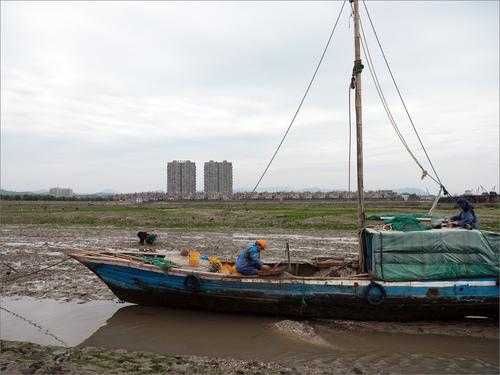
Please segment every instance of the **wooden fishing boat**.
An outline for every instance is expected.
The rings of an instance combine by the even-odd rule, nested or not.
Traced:
[[[305,262],[290,264],[288,273],[283,276],[245,276],[219,273],[183,265],[164,269],[145,260],[153,256],[101,253],[76,253],[71,256],[93,271],[120,299],[131,303],[243,313],[260,313],[308,318],[337,318],[377,320],[454,319],[469,315],[498,317],[499,301],[499,287],[498,276],[499,264],[498,235],[490,234],[493,244],[478,231],[451,230],[443,235],[431,232],[420,239],[410,232],[391,239],[392,248],[383,247],[384,233],[368,233],[365,225],[362,137],[361,75],[363,68],[361,60],[361,46],[365,51],[365,55],[383,105],[396,132],[425,177],[431,178],[438,183],[441,192],[447,193],[431,162],[411,119],[410,120],[435,176],[425,171],[399,132],[378,84],[360,21],[358,0],[350,0],[353,15],[355,56],[350,88],[355,91],[359,249],[359,274],[348,277],[314,277],[311,271],[319,266]],[[289,127],[256,186],[255,190],[273,160],[301,107],[325,54],[323,53],[312,79]],[[439,246],[408,248],[408,244],[418,243],[424,237],[430,237],[442,244],[443,255],[438,252]],[[399,272],[393,265],[407,258],[412,259],[416,264],[401,266]],[[454,240],[456,254],[448,254],[447,238]],[[444,269],[440,269],[436,259],[442,260]],[[328,48],[336,23],[326,46]],[[416,256],[423,249],[428,252]],[[344,0],[337,23],[345,4]],[[466,263],[475,258],[475,263]]]
[[[350,277],[322,277],[300,276],[300,273],[309,273],[314,266],[306,262],[292,264],[292,269],[299,274],[281,277],[269,277],[228,275],[201,270],[187,266],[165,270],[143,261],[136,256],[104,253],[84,253],[70,255],[93,271],[113,292],[119,299],[136,304],[166,306],[176,308],[187,308],[229,312],[270,314],[306,318],[330,318],[372,320],[458,319],[468,315],[498,316],[498,279],[491,278],[464,280],[396,282],[374,281],[370,275],[357,275]],[[154,257],[143,253],[144,257]]]

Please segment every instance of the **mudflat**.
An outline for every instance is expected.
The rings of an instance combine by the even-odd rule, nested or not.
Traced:
[[[119,304],[104,284],[89,270],[66,256],[70,252],[92,250],[103,251],[152,252],[175,255],[182,249],[196,249],[203,254],[234,258],[241,247],[257,238],[266,238],[270,244],[265,256],[268,260],[283,260],[286,240],[290,243],[292,259],[305,259],[330,255],[351,258],[357,255],[356,233],[347,226],[355,222],[355,211],[350,207],[320,205],[309,210],[306,203],[289,207],[264,203],[253,213],[238,209],[238,213],[226,213],[225,203],[204,205],[192,208],[166,204],[148,206],[97,203],[88,207],[88,202],[22,202],[17,204],[2,202],[2,226],[0,230],[0,268],[2,307],[8,310],[1,310],[2,335],[0,365],[1,373],[23,373],[50,374],[60,372],[73,374],[100,373],[162,373],[166,372],[191,374],[400,373],[499,373],[499,323],[483,319],[472,319],[456,322],[383,323],[329,320],[313,321],[294,321],[276,317],[250,317],[155,309]],[[485,204],[480,221],[494,230],[500,220],[498,210]],[[154,246],[140,246],[136,235],[138,230],[154,231],[160,238]],[[378,212],[407,211],[416,207],[383,206]],[[46,335],[47,331],[62,339],[65,345]],[[166,226],[168,217],[172,217],[173,227]],[[234,215],[242,220],[231,221]],[[451,214],[453,208],[443,209]]]
[[[349,231],[292,230],[258,229],[250,231],[203,231],[153,228],[159,239],[154,246],[139,245],[136,235],[137,231],[122,228],[78,226],[20,225],[3,225],[0,231],[0,253],[2,257],[0,264],[1,276],[3,281],[2,295],[7,296],[18,295],[35,297],[85,301],[115,298],[108,288],[91,272],[79,263],[67,257],[67,253],[92,250],[100,251],[151,252],[162,254],[177,254],[184,249],[194,249],[206,255],[217,255],[225,258],[234,259],[241,248],[258,238],[267,238],[270,249],[264,254],[265,260],[285,260],[285,241],[290,243],[292,259],[310,259],[316,256],[338,255],[355,258],[357,249],[356,237]],[[30,274],[36,271],[33,275],[18,279],[21,275]],[[47,267],[51,268],[37,272]]]
[[[87,347],[83,348],[67,348],[55,346],[43,346],[31,343],[0,340],[0,373],[5,374],[68,374],[72,375],[103,374],[192,374],[207,375],[230,374],[300,374],[297,369],[292,369],[277,363],[267,363],[255,361],[244,361],[232,359],[212,359],[204,357],[171,355],[121,350],[104,350],[100,348]]]

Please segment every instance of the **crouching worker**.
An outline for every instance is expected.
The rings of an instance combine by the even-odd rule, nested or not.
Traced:
[[[141,231],[137,233],[137,235],[139,239],[139,244],[144,246],[145,242],[150,245],[153,245],[157,239],[157,235],[153,233],[149,233],[144,231]]]
[[[240,251],[236,261],[236,268],[238,272],[244,275],[257,275],[260,270],[265,270],[270,268],[269,266],[263,265],[260,259],[260,251],[266,249],[267,244],[267,240],[257,240],[255,243],[250,245],[244,249]]]
[[[450,218],[450,222],[448,224],[449,227],[459,227],[467,229],[477,229],[478,225],[477,224],[477,218],[472,205],[469,201],[463,198],[458,198],[456,203],[458,207],[462,210],[456,215]]]
[[[148,233],[144,231],[139,231],[137,234],[137,235],[139,239],[139,243],[140,245],[144,245],[144,243],[148,236]]]

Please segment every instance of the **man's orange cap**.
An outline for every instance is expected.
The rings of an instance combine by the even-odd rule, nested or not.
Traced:
[[[261,249],[266,249],[267,245],[267,242],[268,241],[260,239],[262,240],[257,240],[256,243]]]

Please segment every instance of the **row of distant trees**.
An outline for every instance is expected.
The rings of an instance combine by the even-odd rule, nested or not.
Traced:
[[[0,194],[0,200],[11,201],[111,201],[116,200],[116,196],[109,195],[105,196],[97,195],[77,195],[66,197],[57,197],[52,195],[42,194]],[[472,196],[470,195],[463,195],[463,197],[474,203],[494,203],[498,201],[498,196],[494,191],[493,193]],[[440,202],[443,203],[453,203],[457,197],[449,198],[451,197],[441,197]],[[421,199],[421,197],[415,194],[411,194],[407,197],[409,201],[417,201]]]
[[[38,194],[12,194],[4,195],[0,195],[0,200],[17,201],[113,201],[112,196],[106,196],[84,195],[78,195],[67,197],[58,197],[50,195]]]

